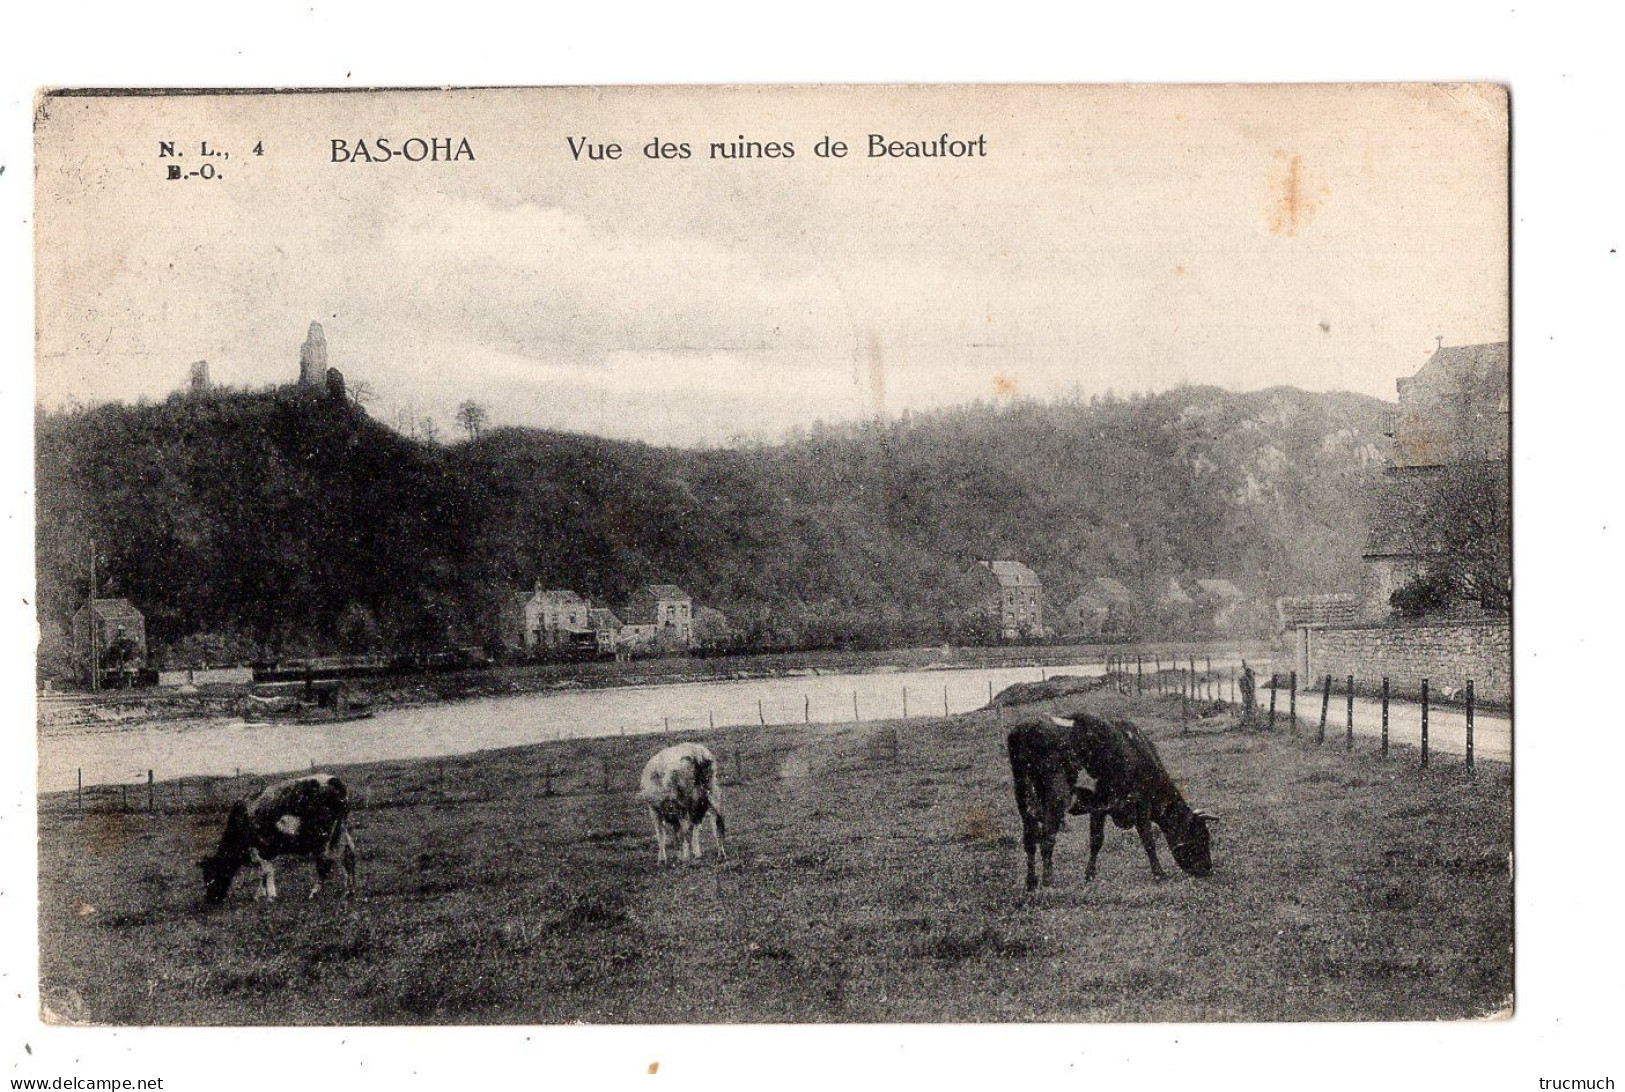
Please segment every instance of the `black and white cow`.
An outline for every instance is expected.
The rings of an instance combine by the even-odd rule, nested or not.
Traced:
[[[1178,866],[1194,876],[1205,876],[1212,870],[1209,825],[1216,817],[1188,806],[1153,745],[1132,723],[1122,720],[1110,722],[1085,713],[1066,718],[1052,717],[1020,723],[1011,730],[1007,740],[1027,859],[1026,888],[1032,890],[1041,883],[1035,864],[1035,851],[1042,853],[1042,883],[1052,883],[1052,859],[1056,833],[1064,828],[1066,814],[1090,816],[1090,855],[1084,878],[1093,879],[1108,816],[1121,828],[1136,827],[1156,878],[1164,878],[1154,840],[1153,824],[1162,829]]]
[[[255,796],[233,803],[216,853],[199,861],[205,884],[205,900],[213,904],[223,901],[238,870],[254,865],[261,872],[256,897],[274,899],[278,895],[272,861],[281,856],[306,856],[314,860],[318,878],[310,894],[314,898],[330,875],[336,855],[345,871],[346,894],[353,897],[356,887],[356,848],[347,830],[348,792],[342,780],[330,774],[312,774],[272,784]]]
[[[700,824],[709,816],[713,837],[720,856],[726,857],[725,838],[726,826],[722,806],[722,795],[715,757],[705,746],[697,743],[683,743],[661,750],[648,761],[641,775],[639,797],[646,805],[654,824],[660,862],[667,861],[667,835],[672,835],[680,843],[682,860],[701,857]]]

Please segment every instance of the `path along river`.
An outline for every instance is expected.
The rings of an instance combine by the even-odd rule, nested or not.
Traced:
[[[992,692],[1050,675],[1101,675],[1101,663],[1066,666],[897,670],[555,691],[388,709],[369,719],[329,725],[249,724],[237,719],[152,722],[122,730],[53,732],[39,737],[41,792],[72,789],[81,773],[85,785],[142,782],[150,769],[157,779],[273,773],[352,763],[441,756],[562,739],[647,734],[744,724],[831,723],[894,718],[911,717],[964,713],[985,706]],[[1506,718],[1478,716],[1476,753],[1483,758],[1510,759],[1510,724]],[[1432,711],[1432,747],[1438,751],[1462,753],[1461,711]],[[1417,707],[1396,702],[1390,720],[1394,742],[1415,742],[1420,724]],[[1356,699],[1356,734],[1374,735],[1381,719],[1375,704]],[[1333,695],[1329,742],[1343,730],[1343,698]],[[1299,721],[1309,720],[1308,697],[1300,693]],[[1228,671],[1232,664],[1214,660],[1215,671]]]

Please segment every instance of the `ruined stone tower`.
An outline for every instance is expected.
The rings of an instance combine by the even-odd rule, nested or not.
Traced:
[[[326,383],[326,374],[328,366],[328,355],[324,332],[319,322],[312,321],[307,337],[301,348],[299,386],[304,387],[322,388]]]
[[[208,364],[204,359],[192,364],[190,370],[190,388],[192,392],[198,393],[208,390],[210,386]]]

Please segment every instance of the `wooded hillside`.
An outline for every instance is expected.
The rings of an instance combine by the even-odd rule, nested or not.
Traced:
[[[1135,399],[986,404],[851,426],[818,426],[781,444],[743,449],[670,449],[543,430],[501,429],[449,446],[404,438],[349,403],[295,390],[177,394],[159,405],[108,405],[37,416],[39,610],[48,639],[86,596],[91,539],[100,554],[101,594],[127,596],[147,614],[149,642],[158,658],[438,648],[490,642],[503,598],[539,579],[616,605],[645,581],[680,583],[700,603],[719,607],[757,644],[934,642],[955,637],[975,588],[967,573],[975,557],[1018,557],[1038,571],[1056,608],[1084,578],[1111,574],[1138,591],[1160,587],[1171,576],[1226,576],[1256,597],[1353,587],[1364,533],[1363,497],[1379,469],[1392,406],[1360,395],[1276,389],[1242,394],[1191,386]]]

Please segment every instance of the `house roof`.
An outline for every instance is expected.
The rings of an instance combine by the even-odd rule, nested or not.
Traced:
[[[594,629],[618,629],[623,625],[622,621],[611,609],[604,607],[592,607],[589,611],[589,621]]]
[[[643,590],[653,595],[657,599],[667,600],[676,599],[687,599],[692,598],[682,588],[673,584],[654,584],[645,586]]]
[[[992,560],[979,563],[996,578],[1001,587],[1042,587],[1042,581],[1033,570],[1021,562],[1012,560]]]
[[[586,603],[585,599],[578,593],[569,589],[549,589],[539,593],[538,597],[544,601],[566,604]]]
[[[1159,601],[1165,603],[1191,603],[1191,597],[1176,579],[1171,578],[1160,597]]]
[[[1413,375],[1397,381],[1400,411],[1394,434],[1394,462],[1401,467],[1439,465],[1466,459],[1503,459],[1507,457],[1510,378],[1508,342],[1442,347]]]
[[[1307,625],[1334,625],[1351,624],[1358,620],[1360,602],[1357,596],[1346,593],[1332,593],[1312,595],[1284,596],[1276,599],[1276,606],[1281,625],[1285,628]]]
[[[1235,584],[1226,579],[1198,579],[1194,582],[1201,590],[1211,596],[1222,598],[1237,599],[1245,598],[1243,594]]]
[[[1115,578],[1102,576],[1091,579],[1083,587],[1080,598],[1091,598],[1123,603],[1132,602],[1134,597],[1127,587]]]

